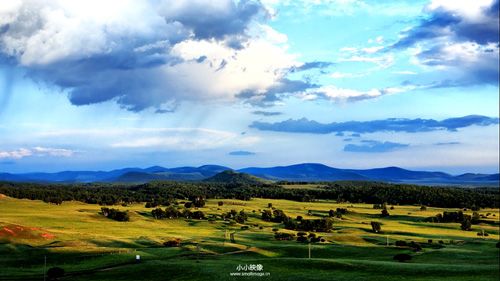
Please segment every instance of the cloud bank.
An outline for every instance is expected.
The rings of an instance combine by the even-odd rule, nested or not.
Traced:
[[[232,100],[238,97],[250,100],[256,104],[263,104],[277,99],[277,94],[289,91],[298,91],[312,86],[304,82],[287,80],[285,76],[295,67],[313,67],[295,62],[295,56],[288,54],[283,44],[286,40],[270,27],[259,23],[268,17],[268,12],[259,1],[245,0],[236,1],[230,0],[211,1],[207,0],[107,1],[17,0],[3,3],[0,9],[0,63],[10,67],[23,69],[28,77],[51,86],[55,86],[67,93],[72,105],[86,105],[112,100],[128,110],[139,111],[152,107],[162,112],[174,109],[178,103],[188,100]]]
[[[234,151],[227,153],[232,156],[248,156],[255,155],[256,153],[248,151]]]
[[[326,124],[304,118],[296,120],[292,119],[280,122],[272,123],[255,121],[248,127],[266,131],[270,131],[296,133],[303,133],[322,134],[350,132],[359,133],[392,132],[405,132],[409,133],[426,132],[440,130],[456,131],[458,129],[475,125],[478,126],[486,126],[499,124],[499,118],[495,118],[477,115],[470,115],[468,116],[445,119],[440,121],[432,119],[416,119],[394,118],[381,120],[363,121],[334,122]]]
[[[348,144],[344,146],[344,151],[347,152],[370,153],[381,153],[388,152],[410,146],[406,144],[391,142],[383,142],[372,140],[363,140],[361,144]]]

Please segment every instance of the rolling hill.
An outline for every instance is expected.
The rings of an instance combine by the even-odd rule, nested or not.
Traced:
[[[237,172],[247,174],[261,179],[277,181],[281,180],[314,182],[323,181],[354,180],[366,180],[434,185],[440,185],[499,186],[499,174],[481,174],[467,173],[456,176],[437,171],[414,171],[396,167],[391,167],[368,169],[341,169],[315,163],[304,163],[287,166],[280,166],[263,168],[259,167],[249,167],[226,173],[221,172],[233,170],[228,167],[216,165],[205,165],[198,167],[188,167],[166,168],[159,166],[154,166],[146,168],[127,168],[108,171],[66,171],[55,173],[26,173],[22,174],[0,173],[0,181],[27,182],[54,182],[63,183],[86,182],[112,182],[135,183],[146,182],[154,180],[165,180],[184,181],[221,180],[223,176],[232,176],[236,179],[245,181],[250,179],[238,178],[243,176],[231,174]]]

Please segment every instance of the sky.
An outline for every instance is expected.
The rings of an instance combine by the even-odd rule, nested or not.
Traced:
[[[0,172],[18,173],[39,171],[48,172],[67,170],[110,170],[123,167],[224,165],[233,168],[256,166],[263,167],[301,163],[320,163],[339,168],[369,168],[395,166],[417,170],[437,170],[452,173],[499,173],[499,0],[456,1],[450,0],[413,0],[391,1],[359,0],[189,0],[74,0],[11,0],[0,2]]]

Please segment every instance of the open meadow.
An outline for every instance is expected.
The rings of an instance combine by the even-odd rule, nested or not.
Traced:
[[[258,199],[243,201],[230,199],[208,200],[201,209],[209,219],[199,220],[182,218],[157,220],[152,217],[150,208],[145,208],[144,204],[132,204],[115,208],[128,211],[131,221],[121,222],[112,220],[100,214],[101,206],[72,201],[57,205],[36,200],[18,199],[2,196],[0,202],[0,280],[43,280],[45,271],[52,267],[62,267],[66,274],[59,280],[303,280],[498,280],[499,276],[499,209],[480,209],[479,214],[483,216],[481,223],[473,225],[470,231],[461,231],[459,223],[431,223],[424,220],[448,209],[427,207],[425,211],[419,206],[395,206],[388,209],[390,216],[384,217],[370,204],[337,203],[333,201],[298,202],[286,200]],[[295,235],[297,231],[283,229],[283,224],[262,220],[261,212],[269,208],[270,202],[273,208],[282,210],[291,217],[301,216],[305,219],[316,219],[327,216],[330,209],[345,208],[349,211],[340,218],[333,218],[333,231],[326,233],[315,233],[323,239],[316,243],[300,243],[296,239],[280,241],[275,238],[275,232],[291,233]],[[231,210],[244,210],[249,219],[243,224],[225,220],[218,216]],[[415,242],[421,246],[419,252],[409,246],[395,246],[396,241]],[[411,261],[399,262],[392,257],[402,253],[411,255]],[[165,247],[163,243],[179,237],[181,244],[177,247]],[[371,221],[381,222],[381,233],[373,233]],[[478,236],[483,230],[488,236]],[[140,262],[136,262],[136,255],[140,255]],[[464,214],[473,214],[469,209]],[[235,276],[245,274],[254,276]]]

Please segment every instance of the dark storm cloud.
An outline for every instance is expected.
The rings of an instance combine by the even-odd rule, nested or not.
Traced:
[[[196,37],[202,39],[208,39],[213,38],[218,39],[222,39],[227,36],[244,34],[247,27],[252,18],[259,14],[265,15],[266,11],[259,1],[242,0],[237,2],[232,1],[212,2],[212,5],[206,5],[206,1],[181,1],[181,4],[172,5],[168,0],[163,10],[167,15],[168,20],[181,22],[184,25],[192,29]]]
[[[69,99],[73,105],[87,105],[111,100],[115,101],[122,107],[132,111],[139,111],[149,107],[154,107],[160,110],[162,104],[182,100],[186,94],[193,99],[203,96],[204,92],[186,93],[186,81],[180,81],[174,74],[165,72],[165,68],[184,63],[178,56],[172,53],[172,48],[175,44],[188,40],[215,40],[241,49],[248,39],[247,28],[251,21],[260,16],[267,17],[265,8],[259,1],[245,0],[238,1],[228,0],[214,1],[204,0],[190,1],[172,0],[128,2],[121,7],[100,11],[110,14],[108,21],[99,19],[84,21],[79,18],[89,16],[76,10],[64,14],[58,22],[46,15],[63,11],[72,7],[69,2],[64,5],[53,0],[37,1],[23,0],[20,7],[0,16],[8,22],[0,26],[0,66],[23,69],[30,78],[50,86],[55,86],[68,94]],[[293,87],[293,81],[278,85],[274,91],[281,87]],[[192,62],[204,63],[207,57],[201,56]],[[218,67],[219,72],[226,66],[227,61],[223,61]],[[3,98],[0,102],[0,107],[7,102]],[[75,24],[70,29],[66,23]]]
[[[467,86],[479,84],[489,84],[498,85],[499,69],[498,59],[499,33],[499,1],[496,0],[489,6],[481,10],[479,15],[472,16],[441,6],[431,10],[429,16],[421,20],[417,25],[401,34],[401,39],[387,49],[399,49],[413,47],[418,44],[422,49],[416,56],[419,62],[424,65],[446,67],[451,69],[455,76],[452,82],[438,83],[444,87],[453,86]]]
[[[402,33],[402,38],[391,47],[395,48],[404,48],[412,46],[424,40],[436,39],[443,37],[448,37],[456,42],[471,41],[481,45],[489,43],[499,43],[499,1],[496,0],[491,6],[483,10],[481,16],[473,20],[468,19],[457,13],[441,8],[432,11],[429,17],[421,20],[419,24],[407,31]]]

